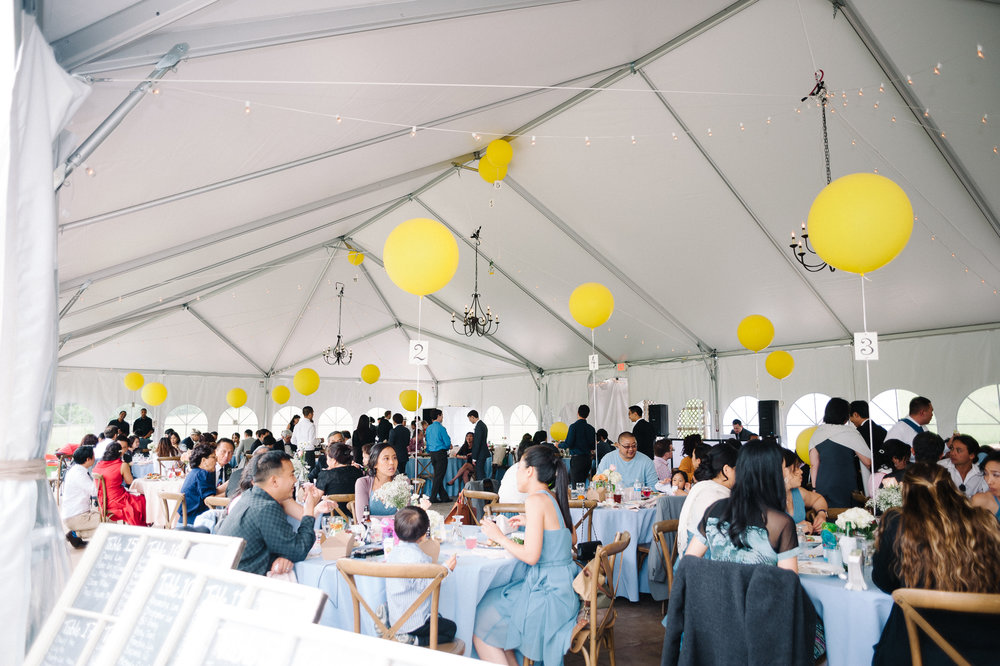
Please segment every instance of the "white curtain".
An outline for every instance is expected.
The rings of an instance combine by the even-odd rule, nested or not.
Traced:
[[[628,418],[629,397],[628,378],[613,378],[590,385],[592,397],[590,422],[597,428],[606,428],[610,440],[614,443],[621,432],[632,430],[632,425]]]
[[[0,13],[0,34],[5,34],[1,70],[14,81],[1,86],[4,128],[0,158],[5,209],[0,256],[0,390],[0,500],[0,576],[5,592],[0,609],[0,663],[21,664],[26,649],[46,617],[63,586],[67,569],[64,538],[55,503],[45,480],[43,454],[50,430],[57,347],[56,203],[53,191],[54,147],[57,136],[88,93],[88,87],[67,75],[55,62],[51,49],[30,16],[10,11]],[[7,55],[20,27],[21,42],[13,60]]]

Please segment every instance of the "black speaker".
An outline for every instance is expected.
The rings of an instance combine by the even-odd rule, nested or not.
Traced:
[[[760,432],[758,433],[761,437],[772,436],[780,439],[779,405],[777,400],[760,400],[758,406],[759,428]]]
[[[436,408],[423,408],[422,413],[422,420],[427,422],[429,424],[434,421],[434,417],[436,416]]]
[[[669,428],[668,405],[664,404],[650,404],[648,407],[648,420],[652,427],[655,437],[667,437]]]

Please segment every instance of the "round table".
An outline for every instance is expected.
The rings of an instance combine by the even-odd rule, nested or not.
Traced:
[[[449,457],[444,481],[446,491],[453,499],[463,488],[464,484],[459,479],[453,484],[448,483],[456,474],[460,468],[465,462],[465,458]],[[427,456],[423,455],[417,457],[412,457],[407,461],[406,475],[414,479],[420,473],[433,476],[433,468]],[[485,469],[487,478],[492,478],[492,459],[487,458]],[[429,478],[425,482],[424,493],[429,494],[433,480]]]
[[[593,519],[594,539],[606,544],[613,543],[616,533],[627,531],[631,538],[629,545],[623,552],[616,566],[617,596],[627,598],[633,602],[638,602],[640,592],[649,592],[648,577],[648,556],[644,561],[640,572],[637,562],[637,547],[641,544],[649,544],[652,540],[652,528],[655,521],[656,508],[612,508],[600,506],[594,510]],[[569,511],[574,522],[578,521],[583,514],[583,509],[574,508]],[[577,531],[578,542],[587,539],[584,523]]]
[[[166,527],[168,523],[159,494],[161,492],[180,492],[184,479],[180,478],[155,480],[142,478],[135,478],[129,488],[130,492],[143,494],[146,499],[146,521],[154,527]]]

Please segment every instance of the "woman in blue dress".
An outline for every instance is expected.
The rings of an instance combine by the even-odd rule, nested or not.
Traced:
[[[373,492],[394,479],[397,471],[397,457],[394,449],[385,442],[381,442],[372,447],[369,462],[369,474],[358,479],[355,484],[355,511],[357,516],[362,516],[367,508],[371,516],[382,516],[395,514],[397,510],[395,506],[387,506],[373,496]]]
[[[571,587],[577,568],[572,561],[571,550],[575,540],[568,504],[569,475],[559,453],[551,445],[538,445],[526,450],[517,468],[518,491],[525,493],[524,544],[519,544],[506,537],[492,521],[483,520],[482,532],[530,567],[525,579],[488,591],[478,605],[473,642],[480,659],[498,664],[516,664],[515,649],[526,657],[550,666],[560,664],[569,647],[579,610],[579,598]],[[522,522],[519,517],[511,520],[516,526]]]
[[[803,471],[797,453],[788,449],[782,449],[783,461],[783,474],[786,490],[786,512],[792,516],[794,522],[802,528],[804,533],[819,533],[822,529],[823,524],[828,520],[828,507],[826,499],[819,493],[802,488]],[[811,508],[814,512],[814,518],[812,522],[806,521],[806,511]]]

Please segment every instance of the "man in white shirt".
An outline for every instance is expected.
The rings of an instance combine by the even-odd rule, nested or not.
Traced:
[[[978,465],[975,464],[980,448],[977,440],[968,435],[955,435],[948,442],[949,451],[946,458],[938,463],[947,469],[956,487],[969,498],[978,493],[989,491],[988,485]]]
[[[521,493],[517,487],[517,471],[520,463],[516,463],[507,469],[502,478],[498,492],[500,503],[508,503],[519,504],[524,503],[528,493]]]
[[[884,440],[896,439],[911,447],[915,436],[921,432],[927,431],[925,426],[931,421],[933,414],[933,406],[930,400],[924,397],[919,396],[912,398],[909,404],[909,415],[900,420],[890,428],[885,436]]]
[[[118,428],[114,426],[108,426],[102,434],[102,436],[93,448],[93,453],[96,461],[102,459],[106,448],[110,444],[115,441],[118,434]]]
[[[312,419],[314,411],[311,406],[305,406],[302,411],[302,417],[296,425],[292,436],[291,443],[295,445],[297,449],[305,452],[305,459],[307,468],[311,469],[315,464],[316,429]]]
[[[67,529],[67,539],[76,547],[82,547],[86,543],[82,540],[91,538],[101,522],[99,512],[93,505],[92,498],[95,494],[95,484],[89,470],[95,463],[93,448],[88,446],[79,446],[73,454],[75,464],[67,470],[62,485],[61,517]]]

